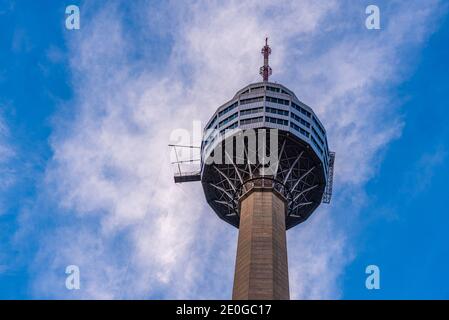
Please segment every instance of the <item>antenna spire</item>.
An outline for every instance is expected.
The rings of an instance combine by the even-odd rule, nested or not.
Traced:
[[[271,74],[272,74],[272,70],[270,66],[269,65],[269,56],[271,53],[271,49],[268,45],[268,37],[266,37],[265,40],[265,45],[262,49],[261,52],[264,57],[264,64],[260,69],[260,75],[262,75],[263,79],[264,82],[268,82],[268,79]]]

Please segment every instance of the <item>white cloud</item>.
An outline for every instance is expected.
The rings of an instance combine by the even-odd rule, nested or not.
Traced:
[[[352,2],[322,1],[287,1],[282,3],[263,1],[228,2],[224,3],[205,1],[189,5],[173,4],[172,10],[161,11],[162,19],[152,8],[139,3],[140,14],[134,18],[144,20],[156,16],[150,27],[166,28],[167,35],[150,30],[129,30],[124,24],[118,6],[107,5],[84,20],[82,30],[71,40],[71,64],[76,95],[73,104],[73,122],[62,125],[55,131],[52,142],[54,157],[48,168],[47,186],[63,210],[75,214],[69,224],[56,229],[50,234],[37,259],[36,296],[60,297],[69,294],[57,289],[64,280],[61,274],[67,264],[79,264],[83,275],[81,297],[102,298],[133,297],[148,298],[229,298],[231,292],[237,232],[219,220],[206,205],[199,185],[175,185],[172,179],[167,146],[170,133],[175,128],[191,128],[191,121],[197,119],[205,121],[216,108],[247,83],[260,80],[257,72],[262,60],[259,53],[265,35],[269,35],[273,51],[274,79],[291,88],[320,114],[328,130],[330,143],[337,154],[336,199],[331,207],[320,209],[309,221],[288,233],[292,297],[301,298],[335,298],[340,296],[339,277],[353,254],[346,225],[340,226],[341,220],[354,217],[363,202],[363,183],[373,175],[382,149],[401,132],[397,110],[379,86],[398,82],[400,55],[412,45],[419,44],[430,31],[424,27],[432,22],[432,14],[438,9],[437,2],[412,2],[388,13],[391,20],[403,19],[418,7],[419,36],[409,35],[403,23],[391,23],[376,37],[362,29],[364,24],[347,23],[347,14],[358,14]],[[173,45],[171,53],[162,66],[151,62],[156,52],[144,50],[145,45],[139,42],[146,31]],[[143,56],[137,59],[133,54],[140,49]],[[44,272],[38,265],[50,266]]]

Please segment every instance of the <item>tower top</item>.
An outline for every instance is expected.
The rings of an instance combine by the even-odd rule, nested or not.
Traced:
[[[268,45],[268,38],[265,38],[265,45],[262,49],[261,52],[264,58],[264,64],[260,69],[260,75],[262,75],[263,79],[264,82],[268,82],[268,79],[271,74],[272,74],[272,70],[270,66],[269,65],[269,56],[271,53],[271,49]]]

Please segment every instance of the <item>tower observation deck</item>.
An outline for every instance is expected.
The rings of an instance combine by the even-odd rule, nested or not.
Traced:
[[[237,253],[233,294],[233,299],[289,299],[289,290],[286,243],[286,231],[307,219],[322,202],[329,203],[332,193],[333,166],[335,154],[329,150],[325,128],[311,108],[299,100],[293,91],[280,84],[268,81],[272,71],[268,64],[268,57],[271,51],[266,39],[262,52],[264,56],[264,66],[259,69],[264,81],[250,84],[238,91],[233,98],[218,108],[205,126],[201,148],[200,173],[175,175],[175,182],[201,181],[207,202],[220,218],[239,229]]]

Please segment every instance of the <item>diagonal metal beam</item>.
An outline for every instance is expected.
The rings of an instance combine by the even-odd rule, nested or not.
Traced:
[[[294,203],[300,196],[309,191],[319,186],[318,185],[318,184],[315,185],[310,187],[303,190],[297,194],[293,200]]]
[[[285,185],[285,184],[289,177],[293,169],[303,154],[304,152],[305,151],[301,151],[301,152],[290,167],[290,168],[286,176],[285,176],[283,184]]]
[[[230,200],[234,201],[234,199],[232,195],[227,191],[223,188],[214,184],[210,183],[210,185],[218,190],[223,192],[225,194],[230,198]]]
[[[295,206],[291,211],[293,211],[300,207],[301,207],[312,204],[314,202],[304,202],[306,203],[301,203]],[[298,217],[300,217],[292,214],[289,216]]]
[[[225,205],[231,209],[234,210],[234,207],[233,206],[228,203],[230,202],[219,200],[214,200],[214,202],[218,202],[217,203]]]
[[[239,171],[233,160],[229,155],[227,151],[225,149],[225,154],[229,160],[232,164],[236,172],[241,184],[243,187],[246,192],[246,189],[244,185],[243,180]]]
[[[290,191],[293,192],[295,190],[299,183],[304,178],[313,171],[315,167],[313,167],[305,173],[300,177],[298,179]]]
[[[219,169],[218,168],[216,165],[213,165],[213,166],[218,172],[219,173],[224,177],[231,187],[235,193],[236,189],[234,185],[230,180],[228,176]]]
[[[276,164],[276,168],[274,174],[274,179],[276,179],[277,175],[280,162],[280,160],[282,157],[282,155],[285,145],[287,139],[284,139],[281,149],[280,154],[278,156],[278,160]]]

